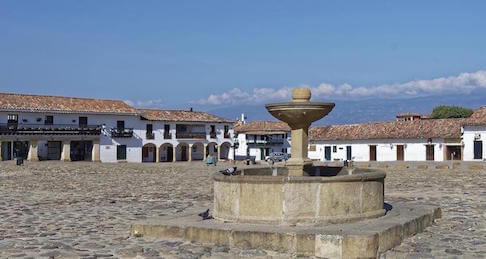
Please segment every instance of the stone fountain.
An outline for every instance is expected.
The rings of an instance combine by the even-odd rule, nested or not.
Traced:
[[[311,91],[307,88],[297,88],[292,91],[292,102],[272,104],[267,104],[266,108],[273,116],[281,121],[285,122],[291,127],[291,157],[286,164],[289,171],[288,176],[304,176],[306,169],[312,166],[312,162],[308,157],[308,131],[311,124],[327,115],[334,107],[334,103],[310,103]]]
[[[291,149],[291,157],[283,167],[277,167],[277,174],[270,167],[245,168],[239,170],[233,175],[214,174],[213,220],[203,220],[194,212],[187,212],[187,215],[176,215],[157,218],[133,224],[130,231],[133,236],[145,236],[166,239],[179,239],[209,244],[223,245],[229,247],[271,250],[294,256],[312,256],[330,258],[375,258],[381,253],[401,243],[402,239],[421,231],[440,216],[440,208],[414,204],[396,204],[392,205],[384,203],[384,184],[386,173],[379,169],[331,167],[314,164],[308,157],[308,131],[311,124],[327,115],[334,107],[334,103],[320,103],[310,102],[311,92],[306,88],[297,88],[292,91],[292,102],[265,105],[267,110],[276,118],[287,123],[292,130]]]

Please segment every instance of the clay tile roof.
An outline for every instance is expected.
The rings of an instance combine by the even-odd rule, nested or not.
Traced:
[[[235,122],[224,118],[211,114],[204,112],[196,111],[174,110],[149,109],[148,109],[139,109],[138,111],[140,112],[143,118],[148,120],[155,121],[163,121],[186,122],[201,122],[224,123],[231,123]]]
[[[255,121],[244,124],[236,125],[234,129],[236,134],[237,133],[258,134],[266,134],[278,132],[279,133],[283,132],[287,132],[291,130],[287,123],[282,122],[278,121]]]
[[[398,121],[392,121],[372,123],[341,125],[334,125],[322,127],[311,128],[309,134],[310,140],[314,141],[337,140],[356,140],[379,139],[417,139],[440,138],[461,138],[461,127],[465,119],[435,119],[433,120],[422,120],[402,122]]]
[[[467,119],[464,125],[473,125],[471,126],[478,125],[486,125],[486,106],[482,107],[479,107],[481,108],[475,110],[472,115],[468,118]]]
[[[124,102],[119,100],[110,100],[98,99],[80,98],[68,97],[52,96],[30,95],[24,94],[4,93],[0,93],[0,110],[7,111],[47,112],[66,113],[91,113],[114,114],[126,114],[135,115],[137,110]]]
[[[397,118],[404,117],[410,117],[415,116],[413,117],[422,116],[421,114],[409,112],[408,113],[404,113],[398,114],[396,116]]]

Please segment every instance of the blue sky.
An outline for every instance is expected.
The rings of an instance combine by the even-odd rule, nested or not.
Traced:
[[[148,1],[50,0],[36,1],[0,0],[0,91],[57,95],[110,98],[129,100],[136,105],[180,108],[195,105],[206,107],[247,103],[261,103],[288,98],[288,88],[304,85],[314,88],[317,99],[386,97],[390,98],[457,93],[467,94],[476,89],[486,89],[486,21],[484,13],[486,1],[226,1]]]

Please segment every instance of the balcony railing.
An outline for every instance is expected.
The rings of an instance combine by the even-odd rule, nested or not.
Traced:
[[[146,132],[146,139],[154,139],[155,137],[153,132]]]
[[[111,134],[112,138],[129,138],[133,137],[133,129],[131,128],[115,128],[111,129]]]
[[[66,124],[54,124],[50,125],[38,124],[22,124],[4,123],[0,125],[0,135],[43,135],[41,134],[50,135],[101,135],[101,125],[88,125]]]
[[[204,132],[176,132],[176,138],[179,139],[205,139],[206,137],[206,133]]]
[[[252,139],[248,139],[247,142],[247,144],[258,145],[283,145],[284,142],[283,139],[279,139],[261,140],[257,139],[257,140]]]

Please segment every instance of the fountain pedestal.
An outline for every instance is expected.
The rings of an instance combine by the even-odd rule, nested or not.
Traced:
[[[285,164],[289,171],[289,176],[303,176],[306,169],[312,166],[312,161],[308,157],[308,147],[307,149],[308,141],[308,132],[309,124],[306,127],[298,129],[291,129],[291,140],[292,138],[291,147],[291,158],[287,160],[286,164]]]
[[[322,118],[328,114],[333,109],[335,105],[334,103],[310,103],[311,93],[308,88],[295,88],[292,93],[292,102],[271,104],[265,106],[269,113],[276,118],[287,123],[291,129],[291,158],[287,161],[286,166],[289,170],[289,176],[305,176],[308,168],[312,166],[312,162],[308,157],[308,131],[310,126],[313,122]]]

